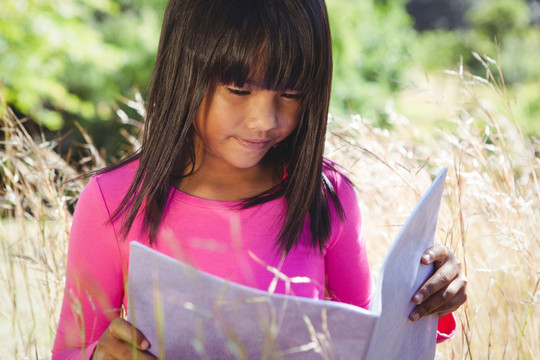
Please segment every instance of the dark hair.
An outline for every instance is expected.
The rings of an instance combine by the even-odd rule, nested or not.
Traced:
[[[330,232],[330,215],[327,195],[331,197],[339,214],[343,216],[341,207],[329,182],[325,180],[322,172],[323,154],[331,84],[332,65],[330,32],[324,0],[171,0],[166,9],[158,52],[149,93],[147,115],[143,135],[142,148],[113,168],[139,157],[139,165],[129,191],[111,217],[111,221],[123,214],[122,234],[127,233],[140,209],[144,207],[144,224],[152,243],[155,239],[171,189],[171,178],[183,173],[189,164],[193,166],[196,159],[191,141],[192,122],[209,86],[217,82],[242,86],[247,82],[271,90],[293,89],[302,92],[303,96],[298,126],[288,138],[266,155],[284,167],[287,175],[281,184],[265,193],[244,201],[243,207],[256,205],[283,195],[286,201],[284,223],[276,245],[287,252],[296,245],[303,230],[306,217],[309,213],[313,248],[322,250]]]

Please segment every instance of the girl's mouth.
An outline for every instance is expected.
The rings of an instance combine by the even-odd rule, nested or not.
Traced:
[[[236,141],[241,145],[246,148],[250,150],[259,151],[263,150],[267,148],[271,141],[270,139],[246,139],[235,137]]]

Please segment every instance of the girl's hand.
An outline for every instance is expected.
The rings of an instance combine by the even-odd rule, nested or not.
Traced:
[[[93,360],[129,360],[133,359],[144,360],[158,359],[145,351],[151,346],[144,336],[134,327],[129,323],[121,318],[115,318],[101,336],[91,358]]]
[[[435,314],[442,316],[452,312],[459,308],[467,300],[466,290],[467,280],[460,262],[449,249],[439,244],[436,244],[427,249],[423,255],[421,260],[423,264],[434,264],[435,272],[419,289],[413,297],[412,301],[417,305],[409,316],[409,320],[416,321],[426,315]]]

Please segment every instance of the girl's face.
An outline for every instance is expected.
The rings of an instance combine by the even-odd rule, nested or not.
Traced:
[[[247,84],[241,88],[231,85],[218,84],[209,88],[194,119],[196,159],[198,166],[209,166],[216,171],[223,170],[230,171],[253,168],[258,165],[271,147],[283,140],[292,133],[298,123],[302,94],[292,91],[273,91],[261,89],[255,86]]]

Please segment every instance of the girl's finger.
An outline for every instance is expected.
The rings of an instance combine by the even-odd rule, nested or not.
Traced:
[[[423,253],[421,260],[423,264],[431,264],[437,262],[443,261],[448,258],[451,254],[448,248],[439,244],[434,244]]]
[[[415,304],[420,305],[434,294],[445,288],[457,277],[459,273],[458,269],[454,266],[450,264],[444,264],[422,285],[414,295],[412,300]]]
[[[416,306],[409,316],[410,320],[415,321],[424,316],[432,314],[445,315],[458,309],[467,299],[466,290],[466,285],[467,281],[465,277],[458,276],[451,284],[435,293],[420,305]]]
[[[448,286],[455,278],[461,274],[461,264],[457,258],[445,247],[441,246],[433,246],[425,252],[422,258],[422,263],[427,257],[426,261],[435,262],[435,272],[417,291],[413,297],[412,301],[418,305],[422,303],[435,293]]]
[[[115,318],[111,323],[108,329],[112,336],[119,340],[131,345],[135,345],[139,349],[145,351],[151,346],[142,333],[129,323],[121,318]]]

